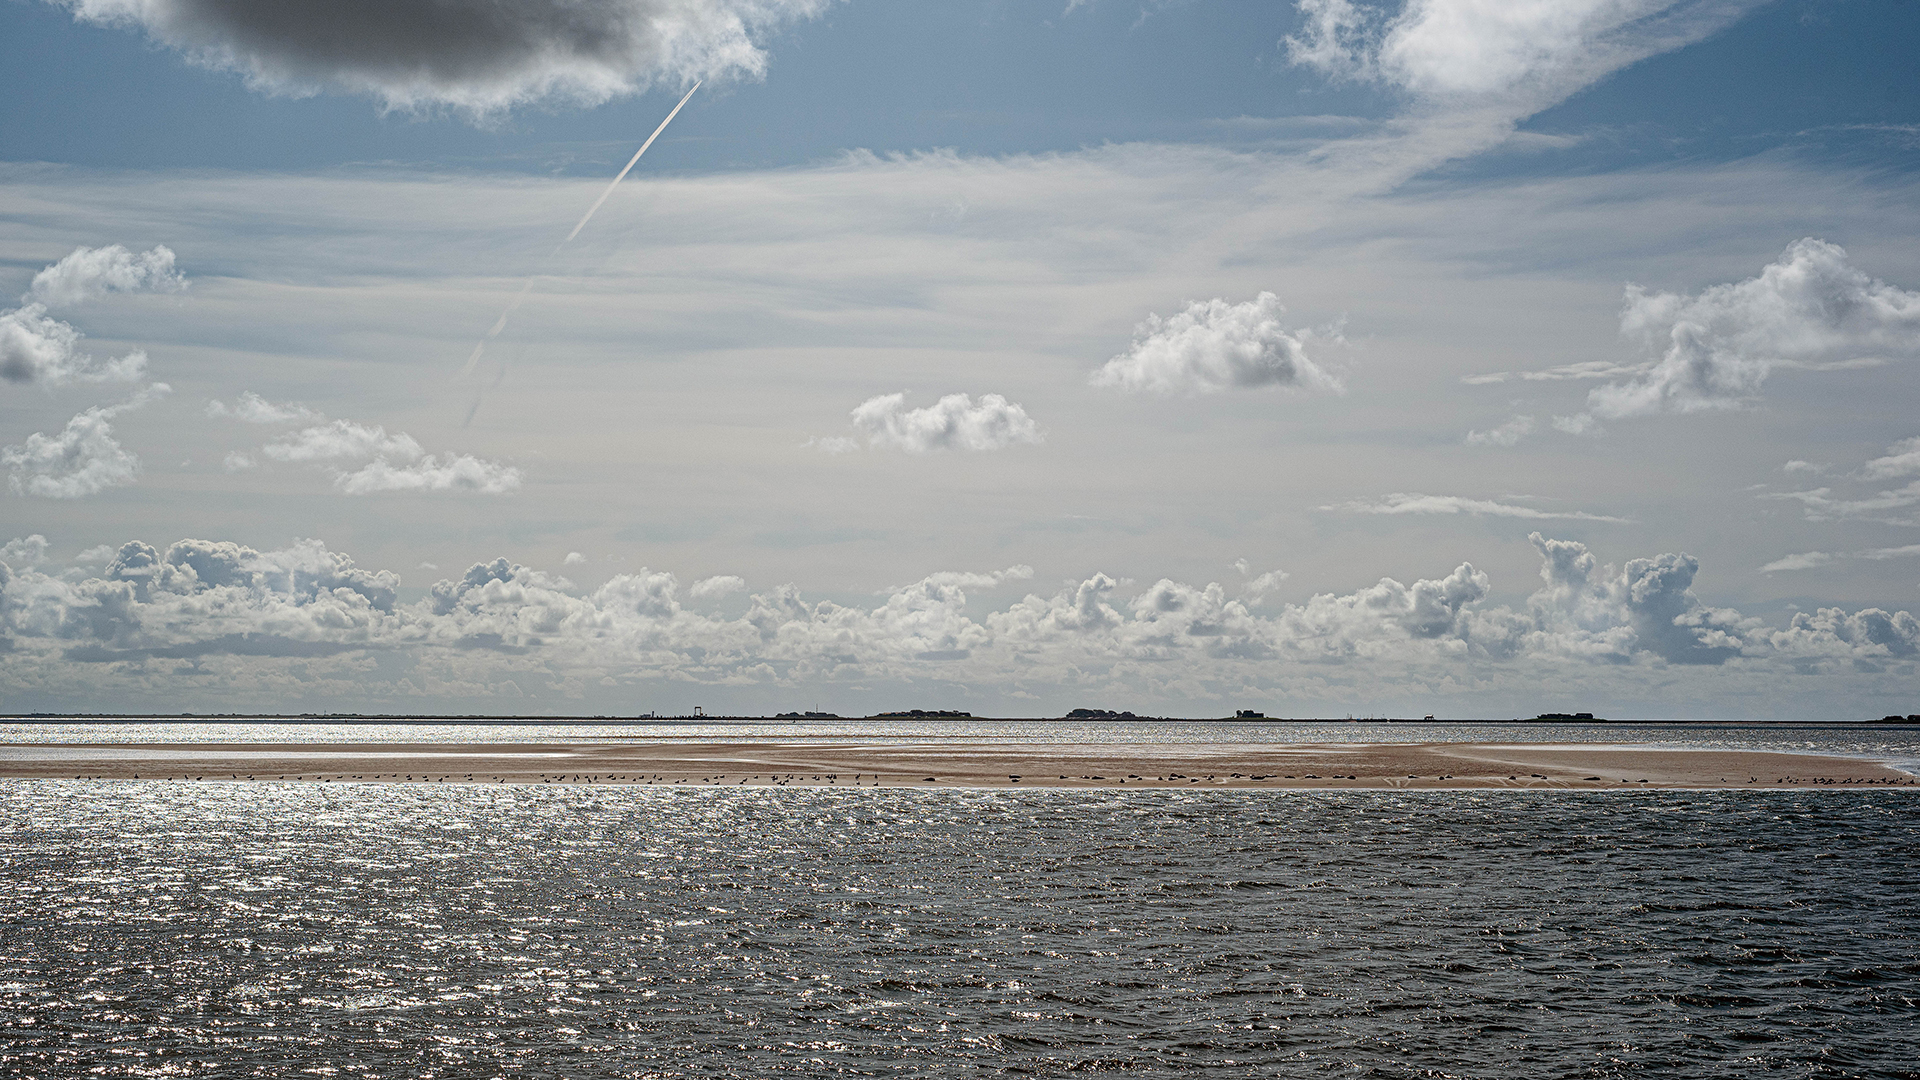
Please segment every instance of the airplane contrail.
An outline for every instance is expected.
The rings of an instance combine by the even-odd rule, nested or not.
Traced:
[[[578,235],[626,176],[700,86],[701,82],[697,80],[611,182],[568,234],[546,258],[550,260]],[[462,378],[472,374],[488,342],[499,335],[505,328],[510,317],[526,298],[538,276],[537,272],[529,277],[492,326],[478,343],[461,371]]]

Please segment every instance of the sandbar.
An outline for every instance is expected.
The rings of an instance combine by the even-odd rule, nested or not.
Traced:
[[[1445,743],[1059,743],[792,741],[660,742],[642,740],[551,743],[0,743],[0,778],[345,783],[574,784],[697,787],[866,787],[1430,790],[1479,789],[1606,790],[1867,787],[1920,789],[1920,775],[1865,758],[1751,750],[1670,748],[1614,744]]]

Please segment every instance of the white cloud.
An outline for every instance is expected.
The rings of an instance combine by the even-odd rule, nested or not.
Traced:
[[[23,538],[15,538],[0,547],[0,562],[16,568],[30,568],[37,565],[45,559],[49,544],[45,536],[35,533]]]
[[[1606,361],[1585,361],[1542,370],[1530,371],[1503,371],[1461,376],[1461,382],[1471,385],[1485,385],[1502,383],[1516,378],[1525,381],[1563,381],[1613,378],[1638,375],[1647,370],[1647,364],[1623,364]]]
[[[518,489],[523,477],[517,468],[468,455],[450,454],[428,455],[416,461],[395,465],[382,456],[356,470],[336,473],[335,484],[345,493],[355,495],[389,491],[467,491],[486,494],[502,494]]]
[[[1880,561],[1895,559],[1920,557],[1920,544],[1835,553],[1813,551],[1788,555],[1762,566],[1759,571],[1763,573],[1808,569],[1828,565],[1838,560],[1857,560]]]
[[[1243,595],[1257,599],[1261,598],[1275,589],[1290,576],[1287,572],[1275,570],[1263,573],[1253,578],[1243,586]]]
[[[73,417],[59,434],[31,433],[23,444],[0,447],[0,465],[9,471],[9,488],[15,493],[58,499],[78,499],[111,487],[132,484],[140,473],[139,457],[124,449],[113,436],[112,419],[125,412],[137,409],[168,392],[168,385],[156,382],[131,399],[115,405],[91,407]]]
[[[1262,292],[1253,300],[1233,305],[1223,299],[1189,303],[1184,311],[1165,319],[1151,313],[1136,329],[1131,347],[1092,373],[1093,384],[1132,391],[1207,393],[1228,389],[1273,386],[1340,391],[1340,382],[1310,360],[1305,348],[1315,335],[1311,330],[1289,330],[1280,320],[1285,310],[1272,292]],[[1326,336],[1339,342],[1337,331]]]
[[[1793,473],[1805,473],[1814,474],[1824,471],[1825,467],[1805,460],[1795,459],[1788,461],[1781,466],[1782,472]]]
[[[1920,437],[1913,437],[1901,441],[1889,447],[1885,455],[1867,462],[1861,470],[1863,476],[1869,479],[1887,479],[1920,474]]]
[[[274,403],[251,391],[245,391],[230,407],[219,399],[209,400],[205,413],[211,417],[228,417],[250,424],[273,424],[317,421],[322,419],[321,414],[297,402]]]
[[[17,383],[40,383],[54,387],[70,382],[134,382],[144,377],[148,360],[145,352],[135,349],[123,357],[99,362],[76,348],[82,336],[71,324],[50,317],[43,304],[32,303],[0,313],[0,379]]]
[[[1505,4],[1488,0],[1410,0],[1398,9],[1346,0],[1297,0],[1305,22],[1301,32],[1283,41],[1292,64],[1314,69],[1335,80],[1370,82],[1404,92],[1411,107],[1382,126],[1377,135],[1350,139],[1325,149],[1327,161],[1349,173],[1358,188],[1385,189],[1440,163],[1504,144],[1524,146],[1544,140],[1516,133],[1516,123],[1642,59],[1698,41],[1728,25],[1764,0],[1519,0]]]
[[[328,423],[309,427],[280,437],[262,448],[262,453],[275,460],[286,462],[313,462],[387,456],[409,461],[422,457],[426,453],[418,442],[404,432],[389,436],[381,426],[360,424],[347,420],[335,420]]]
[[[1285,40],[1290,61],[1336,78],[1381,82],[1432,99],[1482,98],[1521,91],[1551,101],[1651,53],[1664,51],[1730,21],[1725,9],[1751,5],[1667,0],[1520,0],[1501,4],[1484,0],[1409,0],[1396,16],[1379,7],[1342,0],[1300,0],[1296,5],[1306,19],[1303,32]]]
[[[96,299],[110,292],[128,292],[144,290],[175,292],[188,288],[188,281],[175,270],[175,253],[162,244],[142,253],[134,253],[118,244],[99,248],[79,247],[56,263],[46,267],[36,274],[23,300],[59,307]]]
[[[563,565],[571,566],[587,564],[588,560],[585,555],[577,551],[569,551],[563,560]]]
[[[1474,514],[1534,520],[1580,520],[1613,523],[1626,523],[1628,519],[1576,511],[1544,511],[1529,507],[1458,496],[1427,495],[1416,493],[1391,493],[1378,500],[1356,500],[1345,503],[1320,507],[1321,510],[1384,515],[1419,514]]]
[[[97,361],[77,348],[83,335],[71,324],[48,315],[49,307],[78,303],[116,291],[179,291],[188,285],[173,269],[174,253],[162,245],[137,255],[118,244],[96,249],[81,247],[35,274],[21,307],[0,312],[0,380],[56,386],[71,382],[134,382],[144,378],[149,358],[138,348],[119,358]]]
[[[1524,415],[1516,415],[1504,424],[1486,431],[1470,430],[1463,440],[1469,445],[1487,445],[1512,446],[1534,432],[1536,425],[1533,417]]]
[[[102,544],[87,548],[74,557],[75,566],[83,566],[108,563],[113,558],[116,549],[110,545]]]
[[[1821,551],[1811,551],[1800,553],[1790,554],[1761,566],[1759,572],[1769,574],[1777,572],[1807,569],[1827,565],[1833,562],[1835,558],[1833,554]]]
[[[710,599],[745,590],[748,584],[743,578],[732,575],[717,575],[696,581],[689,589],[689,594],[698,599]]]
[[[1920,479],[1899,488],[1886,490],[1861,498],[1835,498],[1831,488],[1823,487],[1804,491],[1762,494],[1760,498],[1801,502],[1808,520],[1823,521],[1838,518],[1872,516],[1920,505]]]
[[[1044,441],[1041,431],[1023,408],[998,394],[983,394],[976,404],[967,394],[948,394],[933,405],[915,410],[905,407],[905,393],[871,397],[852,411],[853,424],[872,446],[888,446],[914,453],[948,450],[987,451]]]
[[[1788,246],[1782,257],[1749,280],[1710,287],[1696,296],[1649,292],[1636,285],[1628,286],[1621,332],[1660,357],[1644,374],[1630,381],[1596,388],[1589,395],[1589,410],[1599,417],[1618,418],[1741,407],[1755,396],[1774,365],[1822,366],[1867,358],[1920,354],[1920,294],[1893,287],[1851,266],[1842,247],[1808,237]]]
[[[246,452],[232,451],[225,455],[222,462],[223,469],[228,472],[237,472],[258,468],[258,461]]]
[[[825,10],[830,0],[399,0],[347,6],[315,0],[281,0],[273,4],[223,3],[216,0],[57,0],[83,22],[141,29],[205,67],[242,72],[255,88],[298,95],[328,89],[372,95],[394,109],[448,106],[482,114],[540,100],[594,105],[657,83],[684,84],[696,79],[760,78],[769,60],[759,41],[784,24]]]
[[[859,441],[855,438],[843,436],[828,436],[824,437],[811,437],[801,445],[803,449],[816,449],[832,455],[837,455],[857,451],[860,447]]]
[[[337,465],[331,469],[335,485],[346,494],[358,495],[392,491],[442,492],[447,490],[499,495],[518,489],[523,479],[518,468],[463,453],[428,454],[418,441],[402,431],[389,435],[383,427],[339,419],[286,434],[260,448],[262,453],[275,461]],[[250,457],[230,455],[230,466]],[[289,407],[264,404],[280,411]],[[340,463],[362,462],[357,468]],[[243,398],[241,408],[250,404]]]
[[[1578,413],[1571,416],[1554,415],[1551,419],[1552,427],[1567,434],[1578,435],[1597,433],[1602,430],[1600,424],[1590,413]]]

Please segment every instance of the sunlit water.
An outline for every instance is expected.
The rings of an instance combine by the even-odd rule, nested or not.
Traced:
[[[1695,1077],[1920,1076],[1920,800],[1905,792],[1524,793],[689,790],[0,781],[0,1076],[685,1077],[1070,1075]]]

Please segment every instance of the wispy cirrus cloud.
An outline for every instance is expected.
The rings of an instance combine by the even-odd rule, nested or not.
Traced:
[[[1883,561],[1895,559],[1920,557],[1920,544],[1845,552],[1812,551],[1790,554],[1763,565],[1759,572],[1769,574],[1779,572],[1811,569],[1829,565],[1838,561],[1851,560]]]
[[[1318,507],[1323,511],[1384,515],[1448,515],[1463,514],[1505,517],[1528,520],[1578,520],[1611,523],[1628,523],[1630,519],[1575,511],[1551,511],[1489,500],[1447,495],[1431,495],[1416,493],[1392,493],[1377,499],[1361,499]]]

